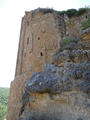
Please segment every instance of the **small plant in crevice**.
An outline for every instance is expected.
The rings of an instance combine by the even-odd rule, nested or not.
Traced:
[[[88,20],[86,22],[82,23],[82,30],[84,30],[90,27],[90,18],[88,18]]]
[[[64,49],[67,48],[67,46],[69,46],[72,41],[71,40],[69,37],[66,36],[62,38],[60,42],[60,47],[62,51]]]
[[[78,44],[79,38],[75,37],[74,38],[70,38],[67,36],[66,36],[62,38],[60,42],[60,51],[64,50],[65,49],[71,50],[76,47],[77,42]]]
[[[62,44],[60,45],[65,45],[70,43],[71,41],[68,37],[64,37],[62,38],[60,43]]]

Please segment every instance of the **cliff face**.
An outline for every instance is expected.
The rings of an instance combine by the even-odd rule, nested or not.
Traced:
[[[11,83],[11,87],[8,106],[8,111],[7,120],[90,120],[90,27],[84,28],[83,26],[89,19],[90,15],[89,11],[79,16],[70,17],[70,18],[66,15],[59,15],[58,12],[49,10],[37,9],[37,10],[26,13],[22,21],[20,39],[18,55],[17,62],[15,80]]]

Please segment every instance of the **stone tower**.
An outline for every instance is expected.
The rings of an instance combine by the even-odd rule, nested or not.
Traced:
[[[30,78],[34,72],[42,71],[45,65],[53,62],[53,60],[52,58],[54,53],[59,49],[60,35],[60,30],[58,26],[58,21],[56,20],[57,14],[52,11],[46,11],[46,13],[44,13],[38,9],[34,10],[36,11],[26,12],[24,17],[22,19],[20,35],[19,46],[17,60],[15,78],[11,85],[9,100],[8,107],[8,112],[7,119],[10,120],[17,120],[20,110],[22,103],[21,104],[22,95],[24,88],[25,84]],[[12,117],[15,116],[15,118]]]
[[[18,55],[16,69],[16,73],[15,77],[29,71],[33,72],[42,71],[42,70],[45,65],[45,64],[53,62],[52,61],[52,57],[53,53],[55,53],[59,47],[58,41],[59,43],[60,39],[60,33],[58,28],[56,22],[54,14],[48,13],[49,14],[44,14],[41,12],[37,11],[33,13],[34,12],[26,12],[25,16],[22,20],[21,31],[20,35],[20,39]]]

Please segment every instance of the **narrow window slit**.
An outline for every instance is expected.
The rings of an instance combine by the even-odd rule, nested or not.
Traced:
[[[27,39],[27,46],[29,43],[29,36]]]
[[[38,37],[38,40],[40,40],[40,37]]]
[[[87,15],[86,18],[87,20]]]
[[[43,56],[43,53],[41,51],[40,55]]]

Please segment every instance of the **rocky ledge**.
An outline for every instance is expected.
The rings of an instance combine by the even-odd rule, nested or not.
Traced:
[[[54,56],[53,64],[47,64],[43,72],[38,72],[33,74],[33,75],[27,83],[25,87],[25,90],[22,97],[22,107],[19,117],[20,115],[19,120],[90,120],[90,48],[90,37],[89,39],[90,33],[88,28],[88,32],[84,31],[81,35],[77,41],[74,41],[61,47],[60,51],[57,52]],[[88,48],[87,45],[87,44],[84,43],[88,43]]]

